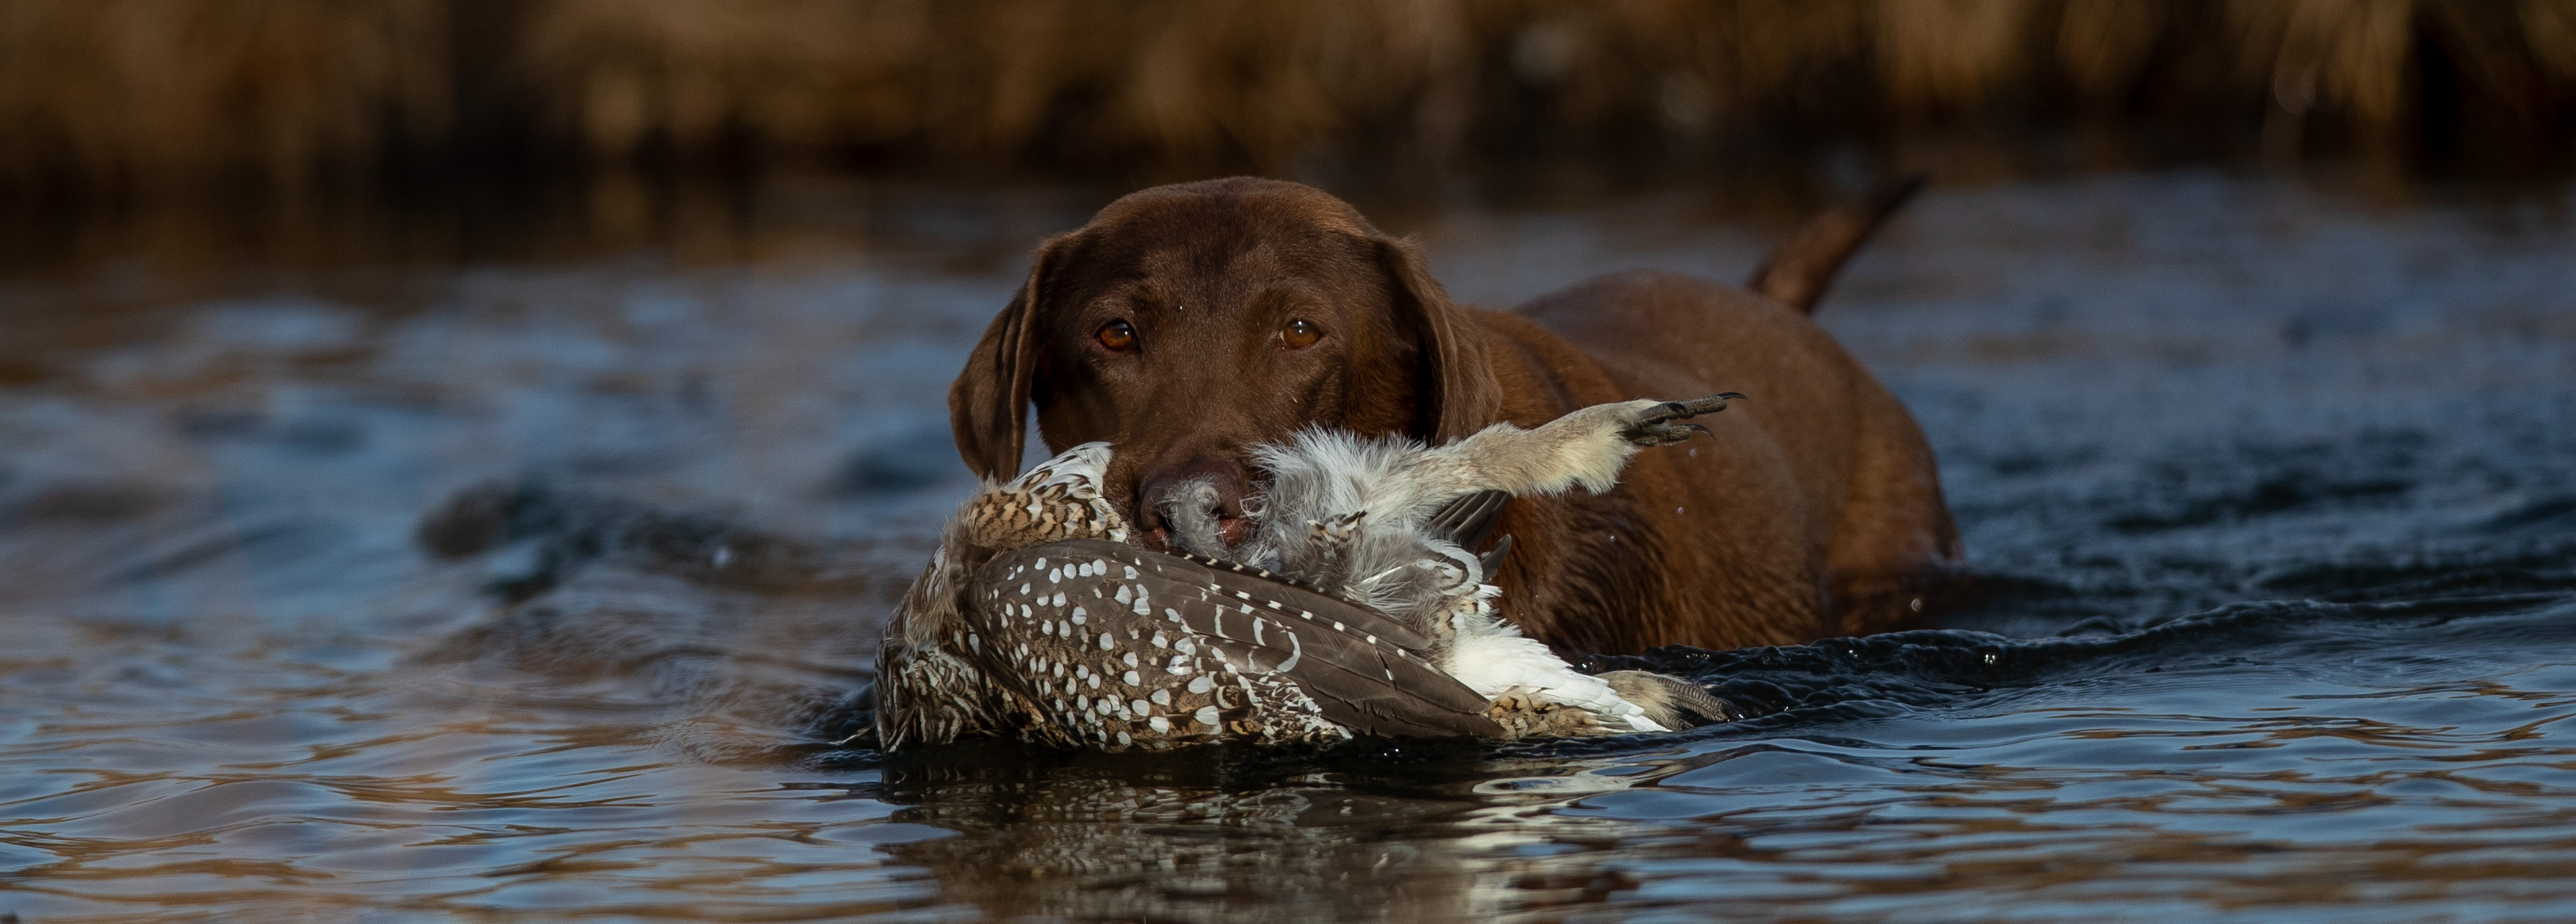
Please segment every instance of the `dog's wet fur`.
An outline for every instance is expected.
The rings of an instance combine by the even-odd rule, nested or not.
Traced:
[[[1888,184],[1812,222],[1757,269],[1751,290],[1669,273],[1633,272],[1601,276],[1505,312],[1464,308],[1451,302],[1414,244],[1382,233],[1344,201],[1295,182],[1234,178],[1143,189],[1108,205],[1086,226],[1042,243],[1022,288],[984,333],[949,394],[959,452],[979,475],[1006,480],[1021,467],[1029,408],[1050,451],[1097,440],[1116,447],[1106,489],[1151,546],[1244,540],[1244,501],[1258,492],[1252,448],[1314,426],[1448,443],[1499,421],[1533,428],[1581,406],[1645,397],[1741,391],[1751,400],[1706,424],[1714,442],[1638,458],[1612,491],[1514,500],[1499,528],[1516,543],[1499,574],[1507,618],[1553,646],[1617,654],[1673,643],[1724,649],[1878,631],[1910,625],[1959,552],[1929,447],[1906,409],[1806,316],[1844,260],[1920,181]]]

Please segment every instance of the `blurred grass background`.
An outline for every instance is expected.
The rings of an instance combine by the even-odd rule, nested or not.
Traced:
[[[783,174],[1082,178],[1121,185],[1234,171],[1396,186],[1478,172],[1768,176],[1787,190],[1849,182],[1832,176],[1930,165],[1954,182],[2037,170],[2148,166],[2177,160],[2356,164],[2383,185],[2453,177],[2556,177],[2567,168],[2576,127],[2576,0],[1303,0],[1293,3],[1106,0],[12,0],[0,4],[0,208],[46,226],[186,202],[307,212],[316,203],[525,199],[531,190],[579,187],[595,216],[668,212],[674,187],[727,189]]]

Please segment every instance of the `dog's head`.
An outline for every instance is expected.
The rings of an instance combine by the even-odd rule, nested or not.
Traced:
[[[1038,249],[1023,287],[987,329],[949,393],[954,436],[968,466],[987,478],[1006,479],[1019,469],[1029,406],[1050,448],[1102,440],[1117,451],[1106,478],[1112,501],[1131,515],[1146,543],[1169,547],[1173,528],[1210,527],[1230,546],[1243,538],[1242,500],[1253,488],[1248,449],[1318,424],[1366,434],[1407,434],[1434,444],[1465,436],[1499,418],[1499,393],[1475,329],[1426,271],[1416,247],[1381,233],[1342,200],[1299,184],[1247,177],[1151,188],[1114,201],[1083,228],[1048,240]]]

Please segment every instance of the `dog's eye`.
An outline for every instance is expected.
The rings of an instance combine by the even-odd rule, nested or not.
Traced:
[[[1096,339],[1105,347],[1114,351],[1124,351],[1131,348],[1135,341],[1135,333],[1131,325],[1125,320],[1113,320],[1102,326],[1095,333]]]
[[[1321,339],[1323,331],[1319,325],[1304,319],[1294,319],[1284,325],[1281,332],[1284,343],[1291,348],[1300,349],[1312,346]]]

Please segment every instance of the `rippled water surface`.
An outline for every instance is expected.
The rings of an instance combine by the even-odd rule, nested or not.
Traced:
[[[875,236],[732,262],[654,256],[176,272],[149,262],[112,262],[0,284],[0,842],[0,910],[26,921],[467,921],[1069,918],[1180,920],[2565,920],[2576,914],[2576,666],[2576,241],[2564,196],[2377,207],[2272,183],[2174,173],[1934,190],[1853,266],[1820,317],[1914,408],[1937,447],[1978,580],[1936,631],[1746,652],[1658,652],[1653,665],[1703,678],[1768,716],[1687,734],[1549,745],[1364,745],[1317,753],[1213,749],[1161,757],[1052,754],[990,745],[895,760],[839,748],[879,622],[967,481],[946,441],[943,390],[1037,233],[1079,222],[1083,206],[966,196],[889,207]],[[1505,304],[1601,271],[1646,265],[1739,278],[1771,235],[1677,193],[1564,209],[1460,209],[1388,219],[1424,236],[1454,293]]]

